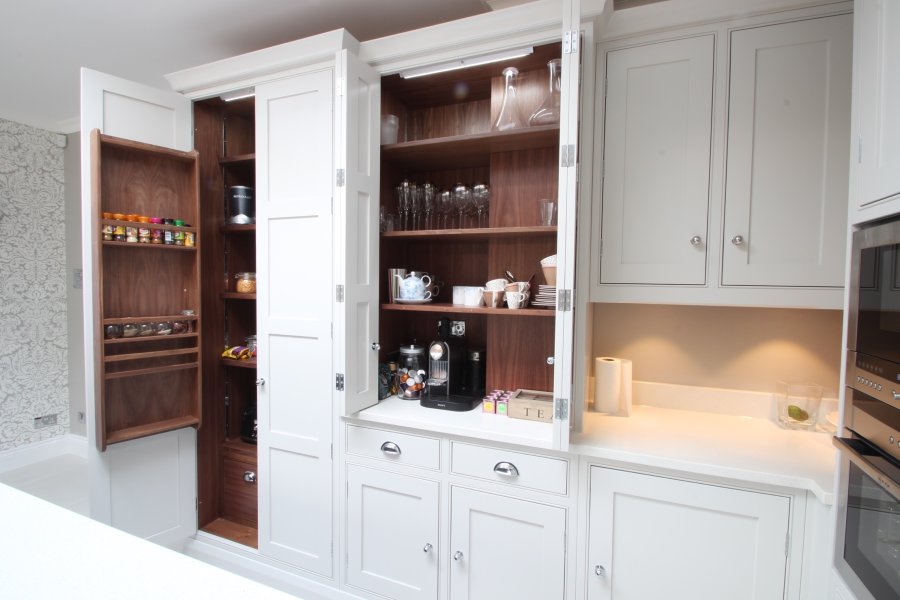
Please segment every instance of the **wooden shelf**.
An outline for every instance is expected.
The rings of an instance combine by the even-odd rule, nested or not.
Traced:
[[[173,250],[195,252],[199,249],[198,243],[193,246],[182,246],[171,244],[160,244],[127,242],[107,241],[102,241],[103,246],[137,248],[157,250]]]
[[[160,373],[170,373],[175,371],[200,368],[198,362],[185,363],[172,365],[168,365],[138,369],[111,372],[107,372],[104,376],[106,380],[118,379],[142,376]]]
[[[182,355],[198,354],[198,348],[186,348],[182,349],[178,349],[144,352],[131,353],[127,354],[110,355],[103,357],[106,363],[120,362],[152,358],[157,358]]]
[[[421,312],[467,314],[479,314],[508,317],[540,317],[549,318],[555,316],[555,311],[551,308],[528,308],[511,310],[506,308],[470,307],[444,303],[410,304],[389,303],[380,305],[383,310],[407,312]]]
[[[199,418],[192,416],[185,416],[159,421],[149,424],[107,432],[106,439],[107,444],[117,443],[157,434],[182,428],[192,426],[198,426],[200,422]]]
[[[481,133],[404,142],[382,146],[382,160],[402,164],[406,169],[426,171],[444,169],[450,166],[457,168],[468,168],[482,166],[489,166],[491,154],[495,153],[557,146],[559,141],[559,125],[544,125],[500,132],[493,131]]]
[[[220,229],[224,233],[233,233],[256,232],[256,224],[254,223],[252,224],[223,224]]]
[[[220,297],[224,299],[237,300],[256,300],[256,293],[249,293],[227,292],[222,292]]]
[[[118,324],[139,323],[167,322],[176,321],[192,321],[196,322],[199,316],[195,315],[166,315],[142,317],[109,317],[102,320],[102,325]],[[185,334],[173,334],[165,336],[148,336],[157,338],[166,337],[170,338],[197,335],[191,333]]]
[[[126,338],[105,339],[104,344],[114,345],[115,344],[123,344],[152,341],[159,342],[166,340],[192,338],[198,338],[198,333],[187,333],[185,334],[155,335],[149,336],[138,336]],[[125,321],[114,321],[117,323],[121,323]]]
[[[383,233],[382,238],[386,240],[416,240],[439,241],[472,240],[511,238],[519,238],[553,236],[557,234],[557,226],[530,226],[528,227],[493,227],[469,229],[444,229],[430,230],[396,231]]]
[[[247,154],[237,155],[229,157],[223,157],[219,158],[219,164],[224,166],[231,165],[252,165],[255,161],[255,153],[249,153]]]
[[[257,359],[232,359],[220,357],[220,364],[229,368],[237,368],[256,369],[257,365]]]
[[[222,443],[222,449],[227,453],[237,456],[242,457],[243,460],[256,462],[257,458],[257,445],[243,441],[240,437],[235,437],[237,438],[229,439]]]

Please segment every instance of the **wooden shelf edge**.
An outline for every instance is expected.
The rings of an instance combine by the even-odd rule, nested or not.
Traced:
[[[256,300],[256,293],[251,293],[227,292],[223,292],[219,295],[222,299],[243,300]]]
[[[142,376],[160,373],[165,373],[183,370],[199,368],[199,362],[193,362],[189,363],[185,363],[155,367],[151,367],[140,369],[128,370],[105,373],[104,378],[108,380],[125,378]]]
[[[558,134],[560,128],[558,124],[522,128],[504,131],[492,131],[456,136],[451,136],[387,144],[382,147],[382,152],[388,154],[400,153],[427,148],[488,142],[495,142],[500,149],[504,146],[503,142],[508,142],[512,146],[518,145],[520,141],[533,138],[542,139]]]
[[[536,237],[556,235],[558,230],[558,226],[527,226],[523,227],[493,227],[470,229],[447,229],[398,231],[386,232],[381,234],[382,239],[426,239],[430,240],[449,239],[466,239],[512,237]]]
[[[136,426],[106,433],[106,443],[107,445],[136,439],[187,427],[198,427],[201,420],[197,417],[192,415],[169,419],[149,424]]]
[[[540,317],[547,318],[555,316],[555,310],[551,308],[531,308],[517,309],[477,307],[470,307],[458,305],[438,303],[422,304],[400,304],[391,303],[381,305],[381,309],[402,312],[433,312],[467,314],[482,314],[494,316],[515,317]]]
[[[195,347],[191,348],[177,349],[157,351],[132,353],[126,354],[118,354],[104,357],[104,362],[109,363],[152,358],[166,357],[171,356],[197,354],[199,349]]]
[[[193,333],[181,334],[160,335],[146,336],[138,336],[126,338],[103,339],[104,344],[110,344],[135,343],[143,341],[160,341],[175,339],[195,338],[200,335],[194,331]],[[116,324],[125,322],[123,321],[114,321]],[[127,321],[131,323],[136,321]]]
[[[101,242],[103,246],[112,247],[118,247],[137,248],[159,250],[173,250],[195,252],[199,249],[199,244],[195,244],[194,246],[182,246],[170,244],[161,244],[125,242],[107,241],[105,240]]]
[[[236,368],[257,369],[257,359],[231,359],[220,357],[220,362],[222,365],[230,368]]]
[[[185,151],[181,151],[161,146],[135,141],[106,134],[101,133],[96,129],[99,141],[103,144],[129,150],[168,156],[168,157],[185,162],[196,162],[199,153],[195,150]]]
[[[227,157],[220,157],[218,161],[220,165],[251,164],[255,162],[255,152]]]

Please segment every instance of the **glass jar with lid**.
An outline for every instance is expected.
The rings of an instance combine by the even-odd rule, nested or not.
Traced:
[[[423,397],[427,378],[427,359],[425,346],[413,344],[409,344],[400,347],[400,358],[397,371],[397,397],[412,400],[419,400]]]

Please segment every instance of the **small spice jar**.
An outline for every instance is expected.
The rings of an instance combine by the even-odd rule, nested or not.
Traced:
[[[109,224],[103,224],[101,228],[102,234],[102,241],[113,241],[114,233],[114,229],[113,225]]]
[[[138,324],[132,323],[127,323],[123,325],[123,336],[126,338],[137,337],[140,329]]]
[[[240,272],[235,275],[236,283],[236,292],[241,293],[256,293],[256,273],[252,272]]]
[[[123,337],[123,328],[121,324],[110,324],[105,327],[105,337],[108,339],[117,339]]]
[[[138,219],[139,224],[138,229],[138,239],[139,243],[150,243],[151,239],[151,231],[148,225],[150,220],[149,217],[143,216],[139,216]]]
[[[173,232],[174,245],[183,246],[185,245],[184,231],[182,229],[178,229]],[[176,219],[174,222],[175,226],[180,228],[184,227],[184,221]]]
[[[245,344],[251,356],[251,357],[255,357],[257,353],[257,337],[255,334],[245,337]]]
[[[190,309],[186,309],[181,311],[181,315],[185,317],[190,317],[189,319],[185,319],[184,321],[186,329],[185,333],[190,333],[194,332],[195,327],[194,326],[195,321],[193,317],[195,316],[194,310]]]
[[[164,245],[174,245],[174,232],[170,229],[165,229],[163,232],[163,241]],[[163,225],[174,225],[174,219],[163,218]]]
[[[187,247],[195,247],[195,232],[191,231],[184,231],[184,245]],[[190,227],[190,224],[185,224],[185,227]]]
[[[169,335],[173,333],[173,324],[169,322],[159,322],[153,324],[155,335]]]
[[[125,226],[121,225],[116,225],[114,229],[113,240],[119,242],[126,242],[126,231]]]
[[[125,215],[121,213],[112,213],[111,215],[111,219],[121,221],[125,220]]]
[[[162,223],[162,219],[158,217],[151,217],[149,221],[151,225],[151,237],[150,242],[153,244],[163,244],[163,234],[162,229],[156,227],[152,227],[152,225],[158,225]]]
[[[139,325],[139,331],[138,335],[142,337],[155,335],[156,331],[155,324],[151,323],[143,323]]]
[[[126,237],[125,241],[129,243],[138,243],[138,228],[133,226],[125,226]]]

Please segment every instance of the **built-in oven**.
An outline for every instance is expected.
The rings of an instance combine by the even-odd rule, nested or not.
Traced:
[[[840,451],[835,566],[847,585],[859,600],[900,599],[900,219],[865,227],[854,233],[851,253],[844,423],[843,434],[833,440]]]

